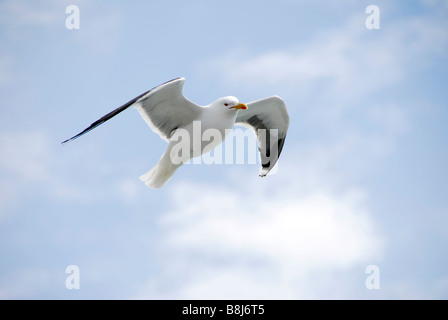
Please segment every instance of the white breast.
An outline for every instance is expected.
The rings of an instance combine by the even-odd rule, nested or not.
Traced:
[[[221,144],[227,136],[234,125],[236,117],[236,112],[215,112],[215,110],[207,110],[198,120],[178,130],[172,137],[176,140],[171,142],[171,144],[182,143],[183,144],[183,150],[190,149],[190,158],[193,158],[209,152]]]

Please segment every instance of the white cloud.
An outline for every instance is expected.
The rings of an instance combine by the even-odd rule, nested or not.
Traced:
[[[82,6],[80,6],[81,25],[79,30],[72,32],[75,38],[81,45],[85,46],[92,53],[101,55],[115,50],[123,27],[123,18],[121,12],[112,5],[108,5],[107,10],[98,11],[95,7],[89,8],[90,4],[86,3]],[[89,19],[84,17],[89,16]]]
[[[41,28],[49,28],[56,32],[65,32],[68,40],[73,39],[76,45],[84,46],[93,53],[103,54],[109,51],[114,50],[122,27],[122,15],[115,5],[109,3],[99,10],[97,6],[87,1],[81,0],[77,0],[75,4],[67,1],[58,2],[45,0],[18,2],[19,1],[8,0],[0,3],[0,25],[3,25],[9,36],[14,39],[23,41],[23,37],[28,37],[34,32],[41,32]],[[76,5],[79,9],[80,28],[76,30],[68,30],[66,27],[66,20],[69,16],[65,9],[70,5]]]
[[[47,289],[54,281],[58,274],[61,274],[60,270],[53,268],[51,270],[39,267],[27,267],[25,268],[16,270],[10,274],[9,278],[5,279],[4,282],[0,288],[0,299],[27,299],[30,297],[36,296]],[[60,283],[64,283],[62,278]],[[63,276],[66,275],[62,273]]]
[[[83,203],[97,201],[115,195],[116,199],[125,204],[130,204],[139,196],[141,188],[140,182],[136,177],[135,181],[126,180],[108,185],[104,182],[105,174],[109,172],[102,163],[106,162],[93,149],[88,151],[90,158],[94,164],[90,167],[90,162],[81,162],[82,170],[75,172],[80,158],[84,159],[81,155],[57,144],[45,133],[41,131],[31,132],[0,132],[0,208],[4,209],[0,219],[12,216],[12,212],[16,205],[26,205],[28,200],[32,197],[39,196],[41,200],[48,199],[63,201],[74,201]],[[89,175],[97,177],[89,180],[84,177]],[[100,172],[103,168],[104,172]]]
[[[174,298],[212,299],[231,298],[301,298],[313,296],[319,291],[334,285],[331,281],[316,287],[307,281],[318,273],[324,277],[334,272],[342,272],[356,268],[362,269],[380,256],[383,241],[375,229],[375,225],[366,207],[364,193],[359,191],[348,191],[342,196],[316,191],[301,196],[294,182],[278,185],[273,193],[259,185],[250,190],[240,191],[228,188],[195,184],[184,184],[173,189],[173,208],[160,220],[164,236],[158,240],[164,272],[155,279],[150,279],[149,285],[142,288],[138,297],[151,297],[164,296]],[[339,296],[336,291],[332,297]]]
[[[389,68],[392,66],[390,54],[384,47],[380,46],[372,52],[370,47],[375,48],[375,45],[364,49],[358,42],[361,36],[360,28],[353,28],[352,23],[342,29],[319,35],[308,43],[299,43],[292,47],[272,50],[253,55],[244,50],[234,51],[211,60],[205,68],[224,74],[226,82],[265,88],[271,86],[280,87],[282,86],[292,90],[300,91],[304,86],[308,88],[319,81],[324,91],[328,91],[328,84],[334,90],[346,90],[348,86],[356,84],[357,90],[363,82],[359,83],[360,80],[367,81],[372,77],[371,71],[377,72],[384,69],[387,74],[382,74],[387,81],[384,85],[400,75]]]
[[[439,10],[441,11],[445,10],[448,11],[448,2],[444,0],[420,0],[420,2],[427,6],[438,7]]]
[[[17,74],[13,71],[13,67],[15,62],[13,58],[9,56],[3,55],[1,56],[0,57],[0,85],[3,85],[8,84],[12,82],[17,78]]]
[[[47,140],[43,133],[36,133],[19,133],[15,134],[9,133],[0,133],[0,153],[2,156],[0,159],[0,168],[12,174],[17,178],[28,181],[39,180],[44,180],[48,177],[49,173],[48,163],[49,159],[49,146]]]
[[[205,77],[213,77],[221,73],[224,84],[231,86],[253,87],[273,90],[272,87],[283,92],[287,91],[297,96],[319,99],[323,96],[332,103],[341,107],[341,103],[365,101],[367,95],[397,83],[410,75],[412,70],[417,70],[431,62],[432,57],[446,53],[448,48],[448,36],[446,32],[447,25],[446,21],[423,16],[404,20],[390,21],[380,30],[367,30],[364,26],[364,16],[356,14],[344,25],[338,28],[319,33],[309,41],[297,41],[295,45],[256,53],[251,53],[247,48],[240,48],[214,58],[199,66],[199,70]]]
[[[47,137],[43,134],[39,132],[27,133],[10,133],[4,132],[0,134],[0,194],[0,210],[1,208],[0,222],[13,216],[13,209],[26,198],[25,194],[25,190],[34,189],[36,185],[43,186],[48,180],[50,176],[50,169],[49,165],[50,157],[50,152]]]
[[[0,7],[0,24],[2,24],[11,30],[16,30],[23,27],[43,27],[54,26],[60,21],[64,22],[65,20],[60,19],[64,17],[63,12],[58,12],[58,6],[56,3],[49,1],[35,1],[21,2],[10,0],[1,2]]]
[[[141,187],[141,183],[138,179],[134,178],[135,179],[127,179],[119,182],[116,186],[117,191],[116,189],[117,194],[121,197],[124,202],[129,203],[135,202],[141,194],[142,189]]]
[[[16,203],[18,199],[17,194],[18,196],[17,187],[15,184],[10,183],[6,181],[0,181],[0,223],[4,220],[6,220],[11,217],[11,210],[7,210]]]
[[[384,105],[375,105],[369,108],[368,111],[369,114],[372,119],[382,126],[385,131],[391,133],[402,133],[406,132],[409,128],[410,124],[407,118],[403,109],[394,104],[388,104]]]

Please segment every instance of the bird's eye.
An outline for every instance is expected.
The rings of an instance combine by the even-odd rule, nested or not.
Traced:
[[[225,106],[228,106],[228,103],[224,103]]]

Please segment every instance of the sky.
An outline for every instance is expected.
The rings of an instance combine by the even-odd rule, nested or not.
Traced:
[[[448,2],[443,0],[385,1],[334,0],[218,1],[19,1],[5,0],[0,3],[0,299],[448,299],[448,103]],[[233,95],[245,103],[278,94],[286,102],[291,122],[276,172],[259,179],[260,163],[185,164],[162,189],[148,189],[138,178],[156,164],[167,144],[149,128],[135,109],[130,109],[82,137],[62,147],[61,142],[76,134],[103,115],[153,87],[176,77],[185,77],[184,96],[200,105],[207,105],[219,97]],[[376,5],[379,29],[365,27],[372,13],[365,10],[370,5]],[[71,28],[74,20],[69,5],[78,7],[79,28]]]

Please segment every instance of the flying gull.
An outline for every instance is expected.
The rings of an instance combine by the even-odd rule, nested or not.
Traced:
[[[160,85],[140,95],[102,117],[78,134],[62,142],[64,144],[81,136],[97,127],[132,106],[136,106],[137,110],[153,131],[168,142],[168,147],[156,165],[139,179],[152,188],[160,188],[166,183],[180,166],[191,158],[197,157],[211,150],[220,144],[235,124],[252,128],[255,132],[257,138],[262,167],[260,173],[260,177],[266,176],[276,163],[283,147],[289,124],[289,116],[285,104],[279,96],[272,96],[245,104],[239,102],[237,98],[230,96],[220,98],[207,106],[199,106],[184,97],[182,91],[185,78],[176,78]],[[194,135],[199,133],[201,138],[206,131],[214,130],[213,141],[200,141],[200,145],[195,144]],[[186,147],[188,152],[183,152],[180,162],[178,157],[183,147]],[[180,139],[186,136],[190,139]],[[215,137],[221,136],[222,140]]]

